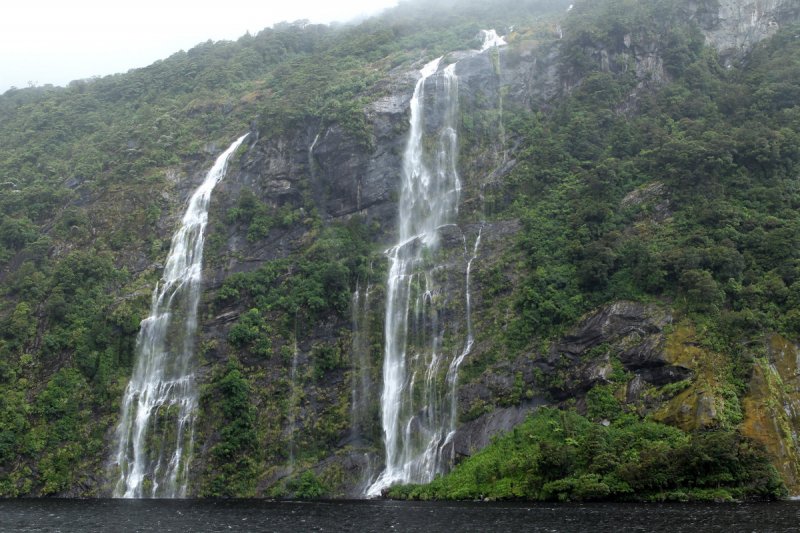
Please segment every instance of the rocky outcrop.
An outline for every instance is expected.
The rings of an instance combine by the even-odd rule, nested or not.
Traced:
[[[622,301],[605,306],[585,319],[572,331],[553,345],[548,354],[534,363],[546,375],[557,375],[560,369],[570,368],[562,385],[550,386],[549,391],[554,397],[561,400],[582,395],[596,384],[605,382],[613,371],[612,359],[618,360],[626,371],[630,372],[639,380],[657,386],[682,380],[691,376],[692,372],[684,366],[672,364],[665,351],[666,339],[664,328],[672,322],[672,314],[656,305]]]
[[[793,495],[800,494],[800,439],[795,428],[800,427],[800,348],[779,335],[771,335],[766,341],[767,357],[756,359],[747,394],[743,401],[745,414],[742,430],[743,434],[761,443],[769,453],[773,464],[781,475]]]
[[[452,440],[451,452],[455,462],[472,455],[487,446],[495,435],[510,431],[516,426],[524,421],[537,407],[548,404],[545,400],[527,401],[518,406],[496,409],[462,425],[458,430]]]
[[[531,109],[543,106],[557,96],[562,88],[562,82],[559,73],[559,43],[555,42],[542,44],[537,42],[523,42],[514,42],[514,46],[500,50],[500,74],[506,93],[506,97],[509,102]]]
[[[584,318],[575,328],[553,344],[548,352],[540,354],[524,354],[511,361],[502,361],[491,365],[475,379],[463,385],[459,392],[459,406],[466,423],[459,427],[453,440],[453,450],[456,458],[472,454],[486,444],[493,435],[509,430],[540,405],[576,402],[582,410],[586,394],[597,385],[604,385],[620,379],[619,370],[627,373],[624,402],[635,408],[641,407],[651,411],[660,405],[660,399],[650,406],[643,400],[644,392],[693,378],[695,373],[684,362],[676,362],[668,349],[668,328],[673,322],[672,314],[660,305],[620,301],[602,307]],[[474,355],[477,359],[488,346],[479,346]]]
[[[744,57],[754,45],[776,33],[781,27],[792,23],[800,19],[800,4],[794,0],[716,0],[698,2],[695,16],[705,35],[707,44],[716,48],[724,64],[730,65]]]

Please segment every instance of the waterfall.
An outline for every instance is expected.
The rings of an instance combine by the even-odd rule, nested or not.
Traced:
[[[410,133],[403,159],[402,184],[399,202],[398,243],[386,252],[390,262],[386,296],[384,365],[381,410],[386,455],[384,471],[367,490],[367,496],[378,496],[384,488],[399,482],[427,482],[444,469],[440,463],[440,447],[451,424],[442,408],[443,394],[436,378],[444,356],[440,351],[441,333],[433,300],[435,296],[432,266],[426,263],[438,247],[440,228],[451,224],[456,215],[461,185],[456,168],[457,149],[458,83],[454,63],[439,70],[441,58],[437,58],[422,69],[411,100]],[[438,128],[434,149],[425,150],[424,131]],[[433,85],[432,107],[426,106],[426,85]],[[413,318],[409,322],[409,313],[413,301]],[[435,83],[425,83],[434,76]]]
[[[456,63],[441,68],[441,56],[421,68],[410,104],[410,131],[403,158],[402,179],[398,210],[398,242],[386,251],[390,263],[387,281],[384,332],[383,390],[381,397],[381,413],[385,450],[385,468],[377,479],[365,492],[368,497],[380,496],[383,490],[396,483],[426,483],[450,467],[451,457],[445,456],[457,425],[457,386],[459,366],[470,352],[474,342],[471,319],[470,270],[477,253],[481,234],[477,234],[471,257],[467,257],[466,238],[463,243],[466,264],[465,289],[466,340],[459,350],[445,348],[446,325],[438,313],[449,297],[438,283],[437,276],[445,264],[436,264],[441,230],[454,225],[462,185],[457,170],[458,141],[457,124],[459,117]],[[507,44],[494,30],[481,31],[483,43],[480,53]]]
[[[450,422],[451,422],[450,433],[446,439],[446,443],[451,439],[456,429],[457,413],[457,392],[458,370],[465,357],[471,352],[474,342],[474,337],[472,325],[471,314],[470,274],[472,264],[477,255],[482,233],[482,227],[479,231],[473,246],[472,254],[466,263],[465,284],[465,295],[467,335],[464,347],[460,354],[451,362],[447,375],[447,382],[450,386],[450,397],[451,407]],[[466,248],[466,238],[464,239],[465,253],[465,258],[467,253]]]
[[[289,425],[288,431],[289,451],[289,473],[293,473],[296,465],[296,453],[295,455],[296,445],[295,438],[297,430],[297,416],[299,408],[300,393],[300,386],[297,382],[297,374],[299,350],[297,342],[297,318],[295,315],[295,327],[292,359],[290,373],[290,391],[288,421]]]
[[[187,471],[192,451],[197,401],[197,394],[193,370],[193,357],[198,305],[201,291],[204,232],[207,223],[209,201],[212,190],[225,173],[229,157],[246,138],[246,133],[219,156],[203,182],[191,197],[180,227],[173,237],[162,279],[153,292],[150,315],[142,321],[136,345],[136,361],[134,371],[123,396],[121,418],[117,431],[117,449],[111,465],[119,469],[119,477],[114,490],[114,497],[136,498],[141,497],[185,497],[188,477]]]
[[[494,29],[489,30],[481,30],[480,34],[483,41],[482,45],[481,52],[488,50],[495,47],[503,46],[508,45],[504,38],[498,35]]]
[[[369,373],[370,332],[369,311],[371,285],[367,281],[363,293],[358,283],[352,298],[352,350],[351,357],[352,361],[351,394],[351,438],[353,442],[358,442],[370,426],[369,413],[370,390],[372,386]]]

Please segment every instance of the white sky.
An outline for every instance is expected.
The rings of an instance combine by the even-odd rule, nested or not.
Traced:
[[[13,86],[24,89],[29,83],[63,85],[73,80],[111,74],[149,65],[155,61],[208,40],[234,40],[248,32],[254,34],[276,22],[306,19],[316,23],[348,20],[363,14],[371,14],[397,4],[397,0],[243,0],[210,2],[202,0],[137,0],[8,0],[0,10],[0,94]]]

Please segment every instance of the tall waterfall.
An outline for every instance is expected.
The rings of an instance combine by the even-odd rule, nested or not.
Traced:
[[[423,66],[412,96],[409,137],[403,157],[402,182],[399,203],[397,243],[386,252],[390,262],[386,292],[385,337],[381,410],[385,449],[385,469],[365,493],[369,497],[379,496],[384,489],[398,483],[426,483],[448,468],[452,459],[446,451],[455,433],[457,418],[457,387],[459,366],[470,352],[474,341],[471,321],[470,270],[478,251],[480,232],[476,237],[469,257],[464,238],[466,337],[460,347],[453,347],[453,334],[446,343],[446,327],[438,312],[450,296],[444,294],[436,278],[444,265],[436,262],[441,232],[454,224],[457,214],[461,185],[457,169],[458,141],[458,80],[455,63],[442,67],[441,57]],[[494,30],[482,31],[483,45],[479,53],[507,44]]]
[[[441,448],[451,427],[450,410],[443,406],[446,394],[437,378],[446,357],[440,346],[442,337],[433,303],[433,265],[426,264],[438,247],[440,229],[455,220],[461,186],[456,167],[457,150],[458,82],[454,63],[440,69],[441,57],[423,67],[411,100],[410,134],[403,158],[402,185],[399,201],[399,232],[397,244],[387,251],[390,263],[386,296],[383,389],[381,401],[386,458],[384,471],[367,490],[367,496],[378,496],[384,488],[399,482],[427,482],[443,470]],[[434,148],[426,148],[425,132],[434,129]],[[434,89],[430,101],[426,100],[426,89]]]
[[[201,291],[204,232],[207,223],[209,201],[212,190],[225,174],[228,159],[246,138],[246,133],[219,156],[203,182],[192,196],[180,227],[173,237],[162,279],[153,292],[150,316],[142,321],[136,347],[136,367],[123,397],[121,418],[117,431],[118,444],[112,467],[119,468],[119,477],[114,490],[114,497],[136,498],[141,497],[185,497],[187,487],[187,469],[192,451],[197,401],[197,394],[193,370],[193,353],[197,320],[197,309]]]

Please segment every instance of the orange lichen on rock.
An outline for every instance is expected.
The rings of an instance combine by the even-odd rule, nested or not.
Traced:
[[[767,342],[768,358],[760,358],[756,361],[749,386],[749,390],[743,401],[745,416],[741,429],[743,434],[764,445],[791,494],[800,494],[800,454],[798,454],[798,436],[793,429],[800,423],[800,376],[798,376],[798,358],[800,354],[798,347],[779,335],[771,335]]]

